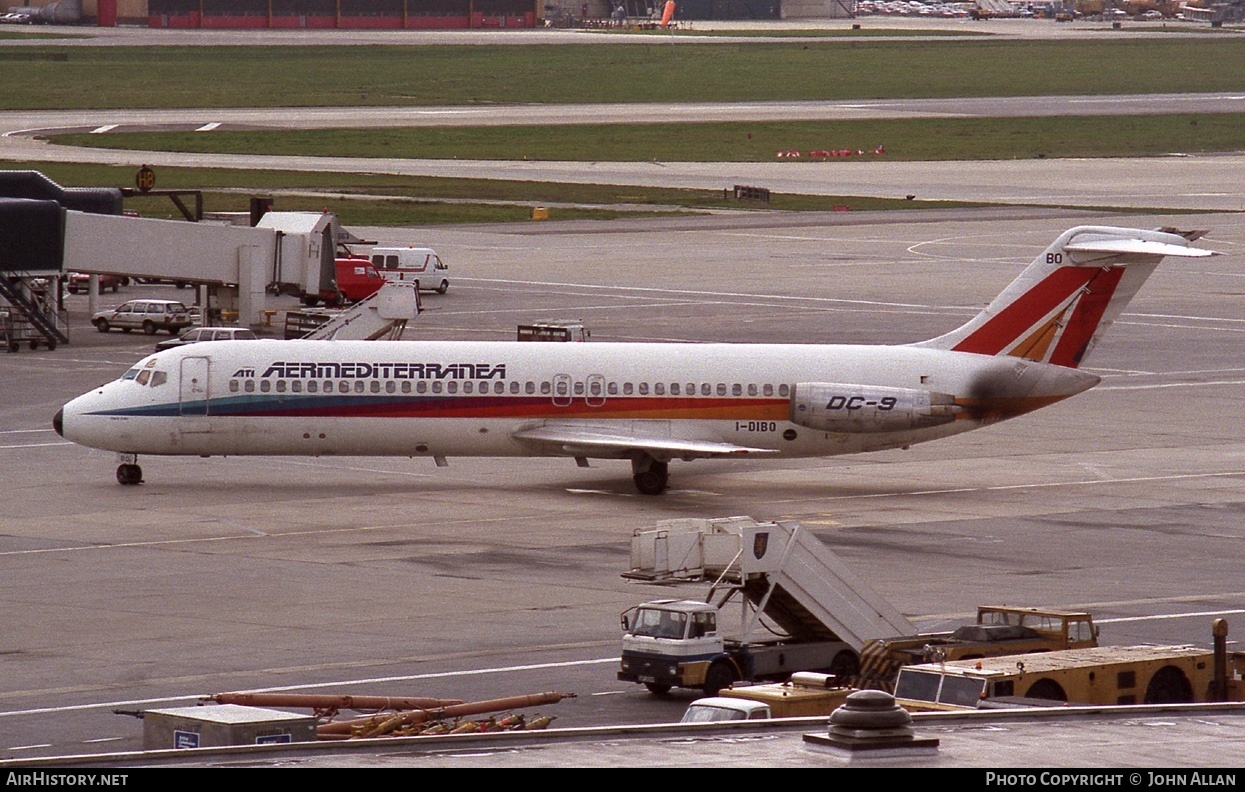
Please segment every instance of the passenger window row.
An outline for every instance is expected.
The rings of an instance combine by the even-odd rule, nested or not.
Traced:
[[[229,392],[296,393],[370,393],[467,394],[493,394],[563,396],[629,396],[633,395],[680,396],[757,396],[786,398],[789,394],[789,385],[725,383],[660,383],[605,382],[601,380],[570,382],[566,380],[545,381],[538,383],[531,381],[490,382],[425,380],[385,380],[323,380],[279,379],[275,381],[247,379],[230,379]]]

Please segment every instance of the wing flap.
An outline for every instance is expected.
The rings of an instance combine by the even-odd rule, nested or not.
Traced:
[[[618,428],[596,425],[545,424],[515,432],[512,436],[522,443],[540,446],[547,452],[572,456],[627,457],[631,452],[640,451],[661,459],[681,459],[767,455],[776,454],[778,450],[743,446],[724,442],[672,435],[647,434],[636,430],[630,425]]]

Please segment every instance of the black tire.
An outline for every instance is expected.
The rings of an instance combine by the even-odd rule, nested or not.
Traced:
[[[110,325],[106,319],[102,319],[102,318],[95,321],[95,325],[97,329],[100,333],[107,333],[110,329]]]
[[[646,455],[640,459],[633,460],[633,480],[638,492],[647,495],[662,495],[668,486],[668,463],[651,459]]]
[[[447,280],[443,280],[440,284],[437,290],[438,294],[444,294],[448,291],[449,285]]]
[[[1067,702],[1068,698],[1066,693],[1060,684],[1048,678],[1043,678],[1034,683],[1023,695],[1028,698]]]
[[[1149,704],[1193,703],[1192,685],[1182,670],[1174,666],[1166,666],[1154,674],[1148,685],[1142,703]]]
[[[707,697],[717,696],[720,691],[731,686],[735,680],[734,672],[727,663],[719,661],[712,664],[706,675],[702,690]]]
[[[840,652],[834,657],[828,670],[828,673],[834,676],[839,680],[845,680],[860,675],[860,670],[859,659],[855,652],[849,650],[845,650]]]
[[[18,352],[20,347],[19,343],[15,341],[10,341],[7,346],[9,352],[14,353]]]
[[[47,342],[47,347],[48,351],[54,351],[57,346],[57,342],[53,340]]]
[[[149,335],[153,335],[157,332],[157,328],[155,323],[150,320],[147,320],[142,323],[142,329],[145,334]]]
[[[655,683],[644,683],[646,688],[653,694],[659,696],[664,696],[668,694],[673,686]]]
[[[133,486],[142,483],[142,474],[141,467],[136,464],[122,464],[117,467],[116,477],[119,484],[126,486]]]

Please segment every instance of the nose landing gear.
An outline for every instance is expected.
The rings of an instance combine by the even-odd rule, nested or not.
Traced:
[[[141,484],[143,480],[141,467],[137,463],[137,459],[136,455],[130,454],[123,454],[118,456],[121,463],[117,466],[116,477],[119,484],[129,486]]]

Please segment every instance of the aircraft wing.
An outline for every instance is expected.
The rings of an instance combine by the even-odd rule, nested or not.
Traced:
[[[513,437],[520,442],[541,447],[547,453],[600,458],[626,458],[633,452],[645,452],[657,459],[665,460],[777,454],[777,450],[742,446],[736,444],[685,437],[655,431],[649,432],[625,423],[618,428],[596,425],[579,425],[560,423],[547,424],[514,432]]]

